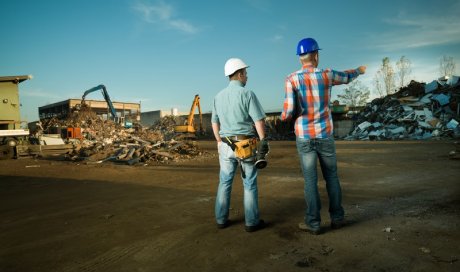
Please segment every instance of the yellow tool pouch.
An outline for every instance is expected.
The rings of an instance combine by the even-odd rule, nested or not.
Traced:
[[[255,151],[257,147],[257,140],[256,138],[252,138],[250,139],[242,140],[237,142],[233,142],[236,147],[234,151],[236,157],[243,160],[253,156],[255,155]]]

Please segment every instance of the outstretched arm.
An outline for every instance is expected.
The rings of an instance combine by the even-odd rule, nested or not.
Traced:
[[[354,80],[356,78],[361,74],[364,74],[366,70],[366,66],[361,66],[356,69],[348,70],[342,72],[340,71],[332,71],[333,75],[333,85],[336,85],[347,84]]]

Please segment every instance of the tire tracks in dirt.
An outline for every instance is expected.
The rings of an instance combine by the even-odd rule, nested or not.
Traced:
[[[186,238],[187,234],[183,229],[182,229],[160,233],[154,238],[139,240],[125,247],[119,247],[121,246],[114,247],[106,252],[84,261],[80,263],[72,262],[64,265],[55,271],[68,272],[78,272],[83,271],[87,272],[100,271],[110,271],[110,268],[131,257],[133,262],[142,262],[147,260],[151,262],[162,259],[163,253],[166,253],[172,248],[182,241],[182,238]]]

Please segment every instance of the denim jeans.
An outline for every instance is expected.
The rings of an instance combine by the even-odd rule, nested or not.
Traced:
[[[220,167],[219,182],[216,199],[215,208],[215,216],[218,224],[223,224],[228,220],[233,180],[236,171],[239,166],[233,151],[226,143],[220,143],[218,147]],[[243,169],[245,173],[245,178],[242,177],[244,189],[244,206],[245,222],[246,226],[256,226],[259,222],[258,196],[257,179],[257,169],[254,165],[254,158],[249,158],[242,162]]]
[[[317,162],[319,160],[322,173],[326,183],[326,187],[329,199],[329,212],[331,221],[339,221],[344,219],[344,210],[341,204],[342,200],[341,188],[338,177],[337,168],[337,163],[335,145],[333,137],[321,139],[307,139],[297,138],[296,143],[304,178],[304,194],[307,208],[305,214],[305,223],[314,229],[320,228],[321,218],[320,214],[321,206],[321,201],[318,189]]]

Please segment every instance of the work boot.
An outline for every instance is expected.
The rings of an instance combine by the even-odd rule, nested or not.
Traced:
[[[346,225],[346,221],[343,219],[341,220],[331,221],[331,229],[339,229]]]
[[[264,228],[268,225],[263,221],[265,220],[259,220],[259,223],[257,225],[253,226],[245,226],[245,231],[248,232],[253,232]]]
[[[232,221],[231,223],[231,220],[227,220],[226,222],[221,224],[217,223],[217,227],[218,229],[222,229],[226,228],[231,225]]]
[[[316,228],[313,228],[308,225],[305,223],[299,223],[298,227],[299,227],[300,230],[305,231],[313,235],[317,235],[321,234],[321,229],[320,227]]]

